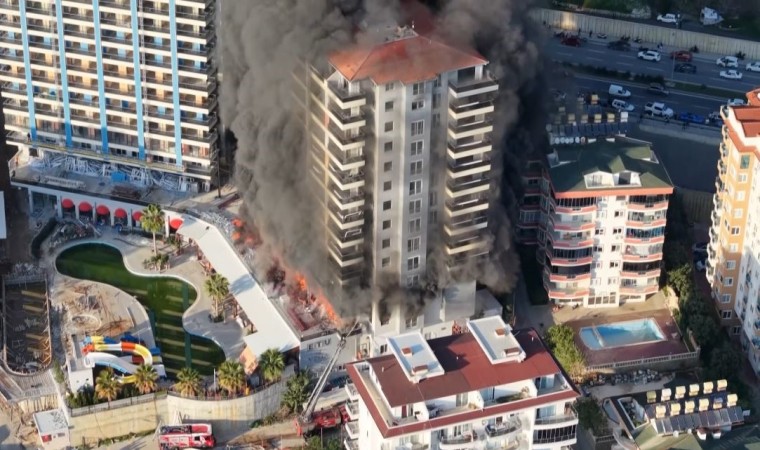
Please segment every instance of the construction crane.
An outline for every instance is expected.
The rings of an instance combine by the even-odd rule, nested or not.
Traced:
[[[312,430],[318,425],[322,428],[328,428],[340,424],[340,414],[335,411],[335,419],[334,423],[318,423],[314,419],[314,413],[319,397],[322,392],[337,361],[341,352],[345,347],[347,341],[347,337],[360,327],[360,322],[357,321],[349,331],[341,334],[341,339],[334,353],[318,379],[312,392],[305,405],[303,412],[296,417],[296,422],[297,434],[300,436]]]

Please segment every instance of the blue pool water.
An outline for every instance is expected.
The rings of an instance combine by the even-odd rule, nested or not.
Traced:
[[[665,339],[663,334],[656,322],[652,319],[642,319],[638,320],[591,326],[582,328],[579,333],[583,342],[589,349],[594,350],[606,349],[623,346],[661,341]]]

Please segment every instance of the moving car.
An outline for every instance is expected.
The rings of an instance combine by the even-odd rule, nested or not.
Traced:
[[[631,97],[631,92],[623,87],[619,85],[611,84],[609,87],[608,94],[613,97],[623,98],[627,98]]]
[[[705,124],[706,120],[704,116],[688,112],[682,113],[678,115],[677,119],[682,122],[698,124]]]
[[[657,20],[661,22],[668,23],[678,23],[678,17],[676,14],[668,13],[669,14],[659,15],[657,16]]]
[[[673,110],[661,102],[648,102],[645,106],[645,112],[651,116],[655,116],[665,118],[672,118],[674,114]]]
[[[718,66],[729,68],[738,68],[738,60],[739,59],[734,56],[726,56],[719,58],[715,61]]]
[[[735,99],[730,99],[727,101],[727,105],[730,106],[742,106],[746,105],[746,101],[742,99],[738,98],[733,98]]]
[[[697,68],[694,64],[688,63],[678,63],[680,64],[676,64],[675,69],[676,72],[683,73],[696,74],[697,70]]]
[[[582,44],[580,37],[576,36],[567,36],[562,39],[561,42],[564,45],[575,47],[580,47]]]
[[[654,61],[658,62],[661,60],[661,56],[659,52],[652,50],[647,50],[645,51],[639,51],[637,56],[640,59],[648,61]]]
[[[675,59],[676,61],[685,62],[691,62],[693,57],[691,53],[691,52],[684,50],[678,50],[680,51],[675,51],[671,53],[671,59]]]
[[[721,78],[736,80],[741,80],[743,76],[743,74],[736,70],[732,69],[730,70],[726,70],[722,71],[721,70],[719,74]]]
[[[757,62],[752,62],[747,64],[745,68],[745,70],[753,72],[760,72],[760,61],[755,61]]]
[[[635,106],[632,104],[620,99],[615,99],[611,101],[610,106],[619,112],[625,111],[628,112],[632,112],[635,110]]]
[[[662,84],[658,83],[650,83],[650,84],[647,89],[648,92],[654,94],[665,96],[669,95],[669,92]]]
[[[610,49],[620,51],[629,51],[631,48],[630,42],[619,40],[608,43],[607,47]]]

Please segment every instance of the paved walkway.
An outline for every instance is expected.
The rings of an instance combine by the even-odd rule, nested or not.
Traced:
[[[720,128],[716,127],[695,125],[691,124],[684,128],[682,123],[674,118],[668,122],[660,119],[648,118],[643,118],[639,123],[639,129],[644,132],[658,134],[676,138],[689,140],[718,147],[722,140]]]

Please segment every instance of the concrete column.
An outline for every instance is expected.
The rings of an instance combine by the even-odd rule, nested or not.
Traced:
[[[115,225],[115,215],[114,213],[116,208],[114,208],[110,210],[110,216],[109,214],[111,227],[114,227]]]
[[[31,189],[27,189],[28,195],[29,208],[29,212],[31,215],[34,211],[34,206],[33,193]]]
[[[62,198],[59,194],[57,197],[56,195],[56,215],[60,220],[62,217],[62,206],[61,201],[62,203]]]
[[[77,204],[76,203],[74,207],[75,211],[75,216],[77,220],[78,220],[80,216],[79,205]]]
[[[92,209],[90,213],[91,217],[91,223],[94,225],[98,225],[98,216],[96,212],[98,205],[97,203],[93,202],[92,205]]]

